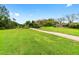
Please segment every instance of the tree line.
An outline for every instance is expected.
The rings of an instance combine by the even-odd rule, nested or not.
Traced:
[[[74,22],[74,21],[79,19],[79,14],[75,14],[67,15],[67,16],[55,19],[53,18],[46,19],[42,19],[35,21],[27,21],[23,24],[21,24],[17,23],[15,18],[13,18],[11,19],[9,14],[9,10],[3,5],[0,5],[0,29],[9,29],[22,28],[39,28],[44,26],[48,26],[59,27],[64,27],[75,28],[79,28],[79,22]]]
[[[78,22],[74,22],[79,19],[79,14],[70,14],[72,15],[67,15],[67,16],[55,19],[49,18],[51,19],[45,19],[34,21],[26,21],[25,26],[29,27],[38,28],[42,27],[45,26],[43,27],[47,26],[60,27],[64,27],[75,28],[79,28],[79,22],[77,21]]]

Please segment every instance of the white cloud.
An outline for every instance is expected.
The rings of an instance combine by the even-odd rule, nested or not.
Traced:
[[[10,11],[10,15],[13,15],[12,11],[11,13]]]
[[[67,4],[66,7],[68,7],[72,6],[72,4]]]
[[[15,16],[20,16],[20,14],[18,13],[14,13]]]
[[[20,13],[14,12],[10,12],[10,15],[13,16],[18,16],[16,17],[20,16]]]

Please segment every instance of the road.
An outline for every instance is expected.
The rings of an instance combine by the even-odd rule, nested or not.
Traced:
[[[55,32],[46,31],[38,29],[32,28],[29,29],[36,30],[37,31],[46,33],[51,34],[62,37],[74,40],[79,41],[79,36],[75,36],[67,34],[66,34]]]

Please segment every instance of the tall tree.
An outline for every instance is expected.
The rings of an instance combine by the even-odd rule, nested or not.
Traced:
[[[66,17],[66,21],[67,19],[69,24],[74,22],[76,19],[79,19],[79,17],[78,14],[70,14],[72,15],[67,15]],[[78,16],[78,17],[77,17],[77,16]]]
[[[0,27],[3,27],[8,28],[9,26],[9,22],[10,20],[9,16],[9,12],[7,8],[3,5],[0,4]],[[3,24],[3,25],[2,26],[2,24]]]
[[[0,4],[0,16],[4,16],[9,17],[9,12],[7,8],[6,9],[5,5]]]
[[[56,19],[58,20],[58,22],[57,26],[62,27],[63,27],[65,20],[65,18],[63,17],[61,18]]]

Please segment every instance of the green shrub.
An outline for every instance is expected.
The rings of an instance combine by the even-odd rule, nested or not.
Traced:
[[[40,28],[41,26],[39,24],[35,23],[31,23],[29,26],[33,28]]]
[[[22,28],[27,29],[29,28],[29,25],[27,25]]]
[[[0,31],[1,30],[5,29],[5,27],[0,27]]]
[[[40,25],[35,23],[34,25],[33,23],[33,28],[40,28]]]
[[[68,25],[70,26],[68,27],[73,28],[79,28],[79,23],[72,23]]]

